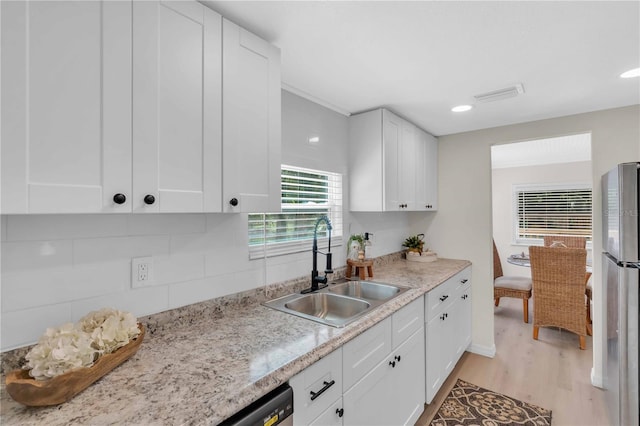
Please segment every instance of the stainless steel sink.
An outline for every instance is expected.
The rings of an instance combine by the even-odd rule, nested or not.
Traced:
[[[326,288],[315,293],[305,294],[292,294],[263,303],[266,306],[290,314],[335,327],[343,327],[361,317],[377,307],[398,296],[410,288],[367,281],[358,282],[353,281],[341,284],[333,284]]]
[[[394,297],[407,290],[407,288],[368,281],[351,281],[341,284],[334,285],[329,287],[329,291],[334,293],[368,300],[385,301]]]
[[[335,327],[342,327],[348,323],[356,319],[371,309],[372,304],[364,300],[323,292],[318,293],[308,294],[303,295],[297,294],[290,295],[264,303],[263,305],[288,313]]]
[[[312,316],[331,321],[343,321],[361,313],[369,308],[371,304],[362,300],[334,295],[326,293],[321,293],[317,294],[309,294],[284,304],[286,308],[303,314]]]

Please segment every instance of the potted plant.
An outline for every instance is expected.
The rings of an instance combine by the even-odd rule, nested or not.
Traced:
[[[347,244],[347,257],[355,260],[359,258],[361,253],[363,259],[364,257],[365,243],[365,239],[363,234],[352,234],[349,238]]]
[[[423,251],[424,245],[424,234],[417,234],[406,239],[402,245],[404,247],[406,247],[408,252],[418,253],[416,255],[421,255]]]

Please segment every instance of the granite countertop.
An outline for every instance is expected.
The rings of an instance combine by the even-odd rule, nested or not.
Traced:
[[[151,321],[147,326],[148,332],[138,352],[130,359],[66,403],[54,407],[30,408],[13,401],[6,392],[4,376],[0,388],[0,422],[5,425],[14,424],[26,425],[35,424],[59,425],[80,424],[142,424],[146,425],[217,424],[286,381],[299,372],[407,304],[443,282],[472,263],[462,260],[441,259],[431,263],[421,263],[398,260],[376,268],[373,280],[412,287],[409,291],[343,328],[335,328],[274,310],[259,304],[260,300],[247,300],[241,305],[231,305],[224,309],[202,308],[186,319],[184,312],[175,317],[171,328],[156,327]]]

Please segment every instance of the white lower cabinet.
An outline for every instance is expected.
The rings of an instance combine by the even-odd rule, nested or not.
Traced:
[[[294,392],[294,412],[293,417],[294,425],[323,424],[342,424],[327,421],[331,418],[327,410],[339,401],[342,402],[342,348],[339,348],[296,375],[289,382]]]
[[[421,297],[377,324],[292,378],[289,382],[294,391],[294,425],[413,425],[423,411],[425,381],[424,302]],[[335,383],[311,402],[312,393],[328,385],[334,379]],[[337,355],[341,357],[338,365]]]
[[[399,425],[414,424],[422,412],[424,403],[422,395],[424,372],[424,334],[421,328],[413,334],[409,339],[389,355],[355,385],[344,394],[344,424],[355,425]]]
[[[343,404],[343,400],[344,399],[340,398],[332,404],[321,414],[314,420],[308,425],[313,426],[338,426],[343,425],[343,420],[342,420],[344,412]]]
[[[430,403],[460,358],[471,342],[471,266],[463,270],[427,294],[425,300],[425,319],[427,323],[425,328],[426,350],[426,402]]]
[[[456,359],[459,359],[471,343],[472,338],[471,333],[472,316],[471,297],[471,286],[469,281],[458,295],[457,300],[457,306],[455,318],[457,322],[455,326],[457,342]]]

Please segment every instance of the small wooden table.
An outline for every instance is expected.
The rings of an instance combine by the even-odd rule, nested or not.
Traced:
[[[360,280],[365,280],[365,269],[369,276],[369,278],[373,278],[373,259],[355,260],[347,259],[346,278],[350,278],[352,274],[352,268],[355,267],[355,273],[359,275]]]

